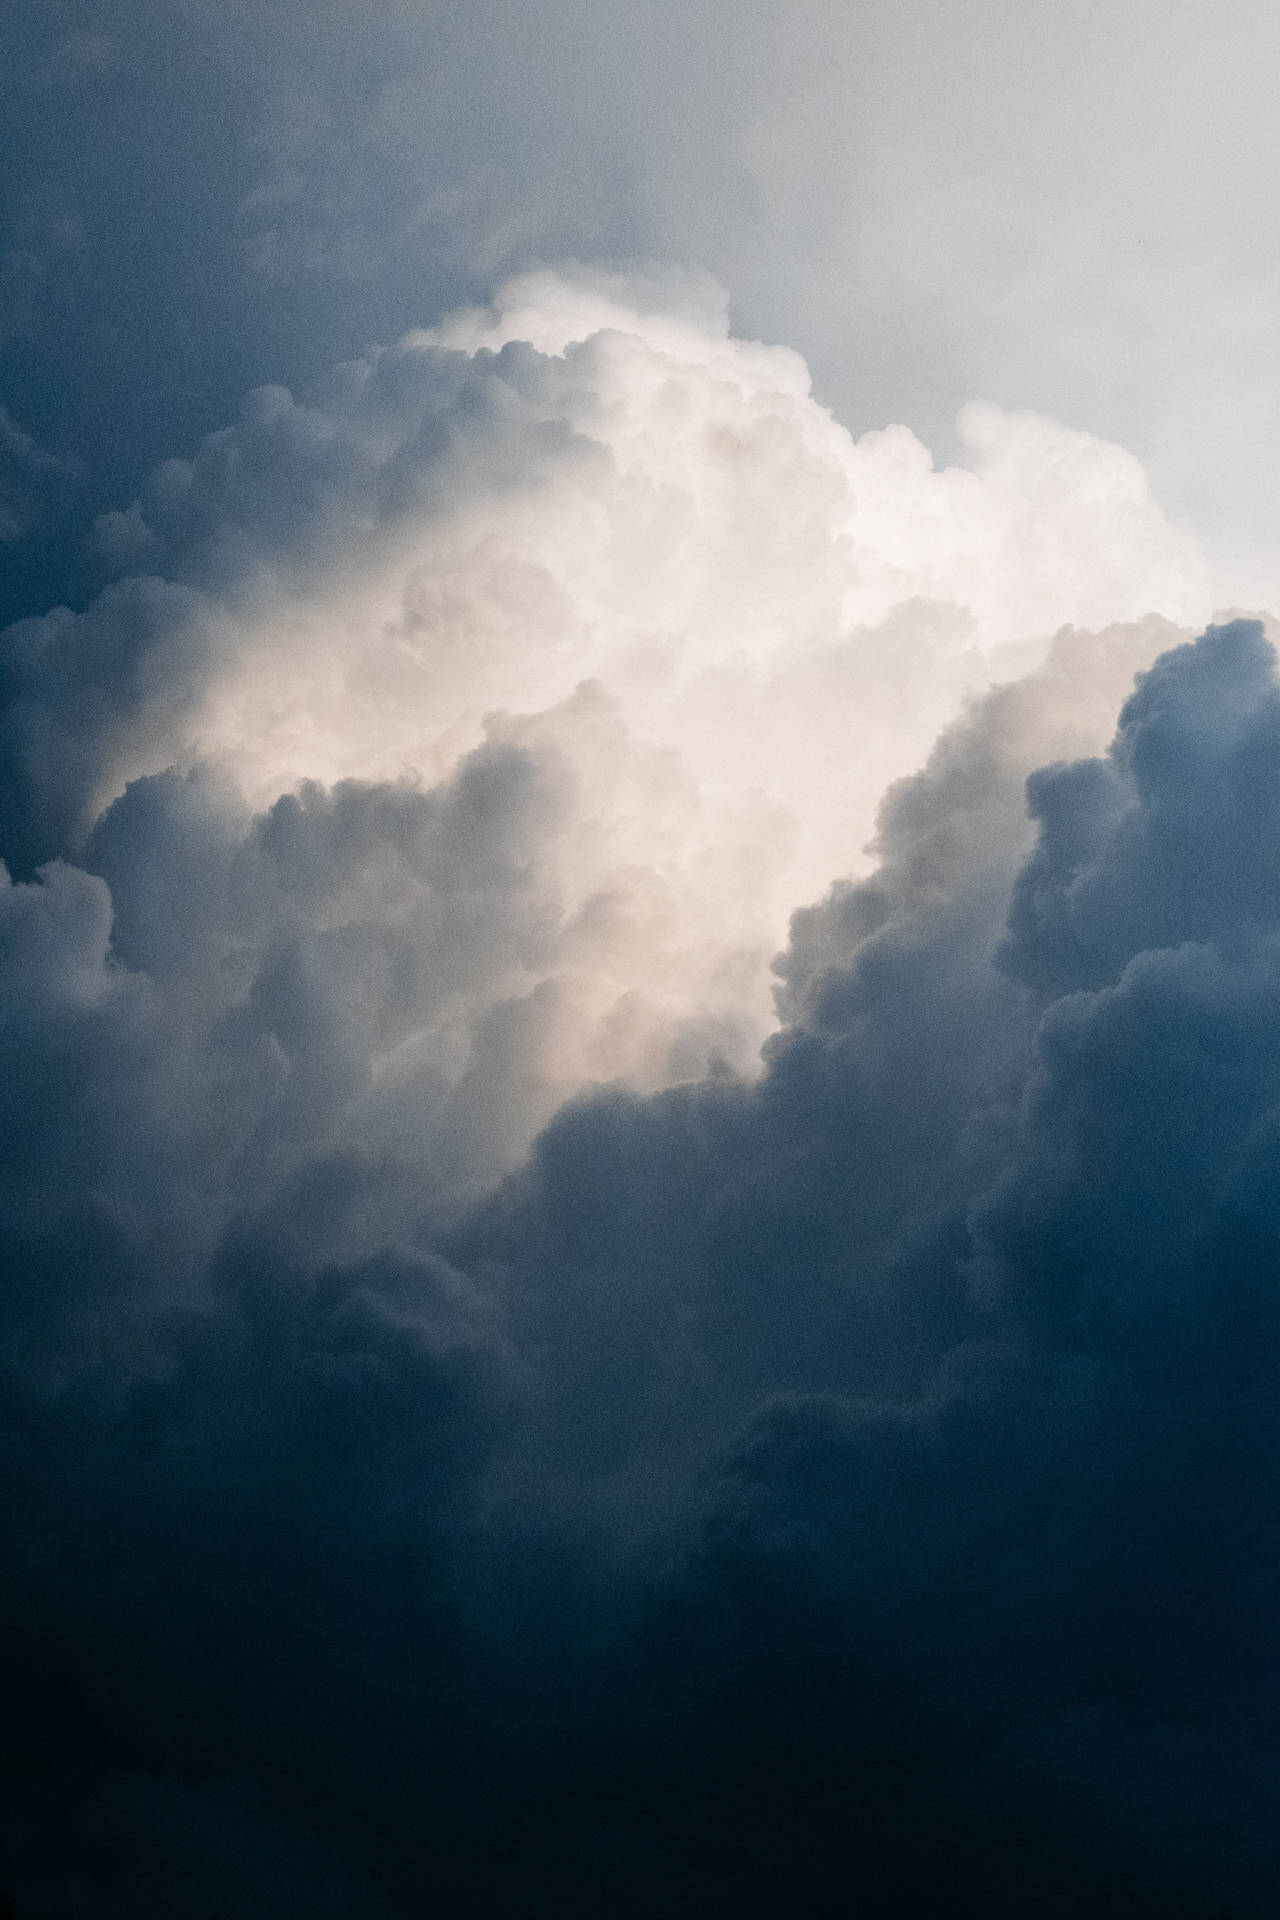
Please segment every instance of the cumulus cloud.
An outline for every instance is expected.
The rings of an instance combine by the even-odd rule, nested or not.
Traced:
[[[340,369],[314,404],[271,389],[99,530],[115,578],[94,603],[9,630],[3,726],[10,877],[0,889],[0,1055],[4,1116],[0,1453],[14,1575],[3,1595],[5,1853],[21,1909],[165,1916],[199,1902],[283,1920],[301,1896],[339,1915],[1081,1913],[1262,1915],[1274,1886],[1274,1232],[1277,676],[1262,629],[1242,620],[1205,631],[1198,556],[1164,521],[1129,455],[1038,418],[978,408],[964,420],[969,465],[939,470],[905,428],[852,438],[813,400],[795,355],[732,339],[707,292],[588,275],[516,282],[497,301]]]
[[[339,370],[314,405],[272,388],[251,395],[239,422],[157,470],[139,502],[99,523],[98,554],[121,573],[83,613],[54,612],[11,630],[7,720],[11,856],[28,875],[43,857],[74,850],[130,781],[216,764],[258,809],[305,781],[448,782],[470,752],[533,756],[567,796],[536,842],[543,949],[515,948],[492,974],[507,998],[534,994],[549,1053],[543,1075],[557,1091],[617,1072],[648,1086],[701,1069],[709,1046],[746,1068],[772,1022],[770,964],[795,904],[860,864],[885,782],[912,767],[965,693],[1041,653],[1056,629],[1159,611],[1188,622],[1204,613],[1204,577],[1194,545],[1168,527],[1131,455],[1040,418],[972,407],[961,421],[971,464],[942,470],[904,427],[852,437],[813,399],[797,356],[730,337],[713,288],[585,272],[513,281],[498,301]]]

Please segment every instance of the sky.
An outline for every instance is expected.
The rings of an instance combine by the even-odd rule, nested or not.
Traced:
[[[764,1914],[1258,1920],[1276,1910],[1280,1421],[1280,701],[1274,409],[1279,291],[1273,10],[1246,4],[798,5],[382,0],[11,0],[0,32],[0,1453],[8,1577],[0,1584],[0,1883],[20,1920],[577,1920],[751,1920]]]

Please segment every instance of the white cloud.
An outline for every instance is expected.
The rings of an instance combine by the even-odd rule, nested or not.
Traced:
[[[974,405],[960,421],[969,464],[942,470],[903,426],[853,438],[814,398],[794,352],[731,338],[713,291],[653,272],[631,303],[620,275],[524,276],[494,301],[337,371],[328,394],[306,407],[278,388],[251,395],[239,423],[158,471],[142,501],[104,529],[104,542],[162,563],[172,582],[119,582],[86,616],[32,624],[22,645],[29,685],[14,724],[18,748],[61,797],[78,782],[81,831],[132,778],[212,763],[260,809],[304,782],[402,782],[425,790],[456,779],[476,749],[516,756],[557,792],[500,879],[538,940],[494,921],[498,953],[471,950],[473,976],[428,993],[444,929],[394,892],[358,910],[382,943],[423,942],[421,963],[395,962],[397,1011],[361,1030],[356,1049],[385,1089],[425,1071],[461,1086],[475,1046],[495,1047],[500,1007],[528,1006],[503,1043],[501,1157],[516,1152],[558,1099],[587,1079],[621,1076],[645,1087],[699,1072],[712,1048],[748,1069],[773,1021],[771,964],[793,910],[839,874],[861,871],[885,785],[914,768],[967,694],[1040,657],[1055,630],[1159,614],[1194,623],[1208,610],[1196,547],[1168,526],[1131,455],[1041,417]],[[358,943],[322,970],[352,1007],[360,1000]]]

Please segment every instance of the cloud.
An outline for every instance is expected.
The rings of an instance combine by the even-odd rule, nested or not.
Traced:
[[[992,748],[1015,740],[1019,705],[1045,703],[1045,682],[993,696],[885,813],[883,874],[800,919],[790,967],[807,1014],[772,1045],[766,1078],[750,1093],[707,1086],[639,1105],[606,1095],[559,1118],[496,1213],[501,1275],[524,1337],[545,1347],[551,1306],[555,1375],[571,1383],[544,1416],[561,1474],[584,1474],[586,1514],[646,1536],[654,1487],[717,1457],[720,1478],[688,1508],[670,1494],[664,1520],[687,1538],[622,1678],[611,1724],[636,1729],[643,1760],[618,1763],[646,1837],[685,1863],[687,1898],[716,1910],[769,1911],[788,1887],[819,1911],[1023,1911],[1029,1897],[1068,1912],[1263,1911],[1276,1862],[1265,1802],[1276,1733],[1265,1596],[1274,1575],[1272,1222],[1274,935],[1254,906],[1271,845],[1265,824],[1219,887],[1210,943],[1193,860],[1176,895],[1167,885],[1161,806],[1202,786],[1227,808],[1273,764],[1274,661],[1256,628],[1239,623],[1162,657],[1123,710],[1112,761],[1148,765],[1121,829],[1103,830],[1080,871],[1161,894],[1166,916],[1108,985],[1035,1002],[997,964],[1003,903],[1022,860]],[[1013,896],[1070,823],[1086,845],[1098,816],[1080,765],[1054,776],[1055,810]],[[491,1259],[494,1227],[479,1226],[468,1254]]]
[[[245,389],[283,379],[310,391],[331,363],[484,295],[502,277],[562,260],[687,259],[733,289],[738,332],[790,341],[804,353],[821,396],[851,428],[900,419],[950,459],[955,412],[972,395],[1070,421],[1137,451],[1173,518],[1194,528],[1211,553],[1214,601],[1259,605],[1275,600],[1273,459],[1266,431],[1277,299],[1274,219],[1270,199],[1272,23],[1258,0],[1238,0],[1210,34],[1198,8],[1175,6],[1155,47],[1145,7],[973,7],[931,31],[892,5],[844,11],[809,0],[788,12],[740,4],[730,45],[716,5],[660,0],[632,14],[559,0],[542,9],[537,34],[510,0],[481,0],[466,10],[384,4],[358,21],[326,0],[254,9],[230,0],[9,0],[3,65],[12,188],[0,243],[0,389],[40,444],[84,464],[84,522],[130,498],[151,466],[225,420]],[[3,581],[7,619],[84,593],[79,524],[68,524],[32,575]]]
[[[39,521],[43,513],[65,492],[74,475],[67,465],[37,445],[31,436],[0,406],[0,544],[8,546],[20,541]]]
[[[260,809],[304,781],[438,784],[480,747],[555,762],[570,798],[537,847],[546,950],[495,970],[509,991],[538,992],[558,1091],[619,1072],[646,1086],[699,1070],[710,1046],[744,1069],[772,1024],[770,963],[794,904],[861,863],[883,785],[915,764],[966,692],[1034,657],[1065,622],[1094,626],[1156,608],[1187,621],[1204,610],[1196,548],[1168,527],[1131,456],[1041,419],[978,408],[964,417],[973,465],[940,470],[905,428],[852,437],[813,399],[796,355],[730,337],[711,291],[652,271],[637,284],[601,272],[513,281],[490,310],[471,310],[335,372],[314,404],[272,387],[249,396],[238,422],[155,471],[138,502],[99,523],[98,556],[122,571],[81,614],[58,609],[9,632],[8,855],[25,878],[49,856],[81,850],[94,822],[133,780],[215,764]]]
[[[1274,1263],[1276,669],[1260,627],[1236,621],[1189,640],[1200,576],[1127,455],[1028,415],[970,414],[971,466],[939,470],[904,428],[852,439],[813,400],[796,356],[732,339],[698,288],[675,307],[599,275],[519,282],[497,302],[340,369],[313,405],[267,390],[102,532],[126,569],[93,603],[9,631],[4,731],[13,877],[0,890],[0,1076],[4,1086],[0,1455],[14,1574],[3,1599],[5,1846],[19,1910],[164,1915],[197,1901],[283,1916],[300,1889],[342,1915],[842,1912],[1263,1914],[1273,1891]]]
[[[1072,640],[1030,678],[987,696],[883,812],[878,872],[799,916],[784,976],[791,1016],[757,1085],[721,1077],[647,1098],[605,1090],[565,1110],[493,1201],[435,1222],[404,1204],[421,1171],[331,1140],[336,1067],[323,1004],[295,986],[277,1048],[317,1046],[318,1062],[284,1098],[248,1052],[255,1013],[211,1021],[198,1074],[218,1124],[193,1136],[164,1012],[183,916],[166,899],[157,833],[175,835],[211,882],[192,940],[208,977],[182,982],[184,1021],[229,967],[217,927],[253,928],[246,900],[321,904],[373,878],[363,859],[446,861],[466,806],[392,788],[313,794],[252,824],[220,871],[207,823],[231,802],[172,775],[135,787],[102,826],[98,857],[120,893],[119,961],[106,963],[106,884],[68,868],[6,896],[20,977],[47,982],[6,1049],[43,1070],[22,1095],[34,1165],[10,1159],[27,1214],[8,1212],[8,1475],[24,1516],[8,1640],[26,1669],[11,1751],[24,1767],[24,1889],[61,1912],[58,1858],[103,1900],[158,1910],[186,1889],[225,1886],[276,1912],[272,1870],[228,1877],[226,1835],[365,1914],[423,1899],[551,1911],[623,1891],[635,1910],[767,1911],[788,1885],[810,1905],[1014,1911],[1029,1891],[1068,1910],[1262,1912],[1274,1865],[1262,1772],[1274,1708],[1266,1682],[1275,1319],[1268,1302],[1274,969],[1246,858],[1220,901],[1218,953],[1174,923],[1104,986],[1039,1002],[1011,977],[1003,914],[1078,804],[1077,848],[1095,828],[1086,780],[1059,775],[1031,857],[1018,800],[1029,759],[1079,738],[1143,641],[1120,631],[1106,645]],[[1185,769],[1221,796],[1266,744],[1275,673],[1255,629],[1237,625],[1164,655],[1123,710],[1114,765],[1174,715]],[[1096,838],[1091,870],[1125,858],[1133,886],[1160,880],[1159,794],[1136,788],[1129,831]],[[238,1085],[261,1109],[246,1151],[214,1157]],[[92,1796],[78,1801],[42,1725],[71,1726]],[[50,1076],[54,1035],[78,1063],[74,1091]],[[190,1209],[200,1190],[220,1225],[201,1242]]]

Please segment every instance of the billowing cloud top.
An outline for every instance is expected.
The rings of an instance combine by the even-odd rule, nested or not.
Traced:
[[[1130,455],[1036,416],[977,406],[961,422],[967,465],[940,470],[903,427],[851,438],[814,399],[795,355],[732,339],[705,288],[587,274],[512,282],[496,302],[339,368],[313,403],[272,388],[97,528],[103,592],[6,633],[3,730],[8,878],[0,894],[4,1484],[9,1504],[5,1846],[19,1908],[39,1914],[450,1915],[1067,1914],[1260,1916],[1274,1905],[1275,1301],[1280,685],[1258,623],[1209,627],[1199,554],[1161,515]]]
[[[25,873],[52,855],[78,851],[113,801],[129,813],[147,805],[127,784],[172,769],[199,782],[229,776],[257,809],[308,781],[416,782],[421,807],[435,782],[484,783],[484,828],[523,877],[526,922],[452,976],[427,959],[439,1014],[545,989],[546,1073],[555,1091],[619,1071],[643,1085],[700,1068],[709,1043],[745,1067],[771,1022],[769,967],[793,906],[860,862],[885,782],[915,765],[962,693],[1033,657],[1059,627],[1157,613],[1194,622],[1207,606],[1195,544],[1169,529],[1131,455],[1035,417],[972,406],[960,422],[972,464],[940,471],[906,428],[852,437],[813,401],[796,355],[731,339],[705,288],[689,289],[675,314],[654,306],[669,290],[586,273],[512,282],[493,311],[467,313],[336,372],[320,403],[305,406],[277,388],[252,394],[238,423],[156,471],[140,501],[98,523],[98,552],[119,575],[81,615],[55,611],[10,635],[9,778],[15,816],[8,853]],[[381,1060],[435,1024],[411,993],[371,1045]],[[404,879],[397,914],[444,883],[434,869]],[[459,842],[454,872],[472,872],[473,852]]]

